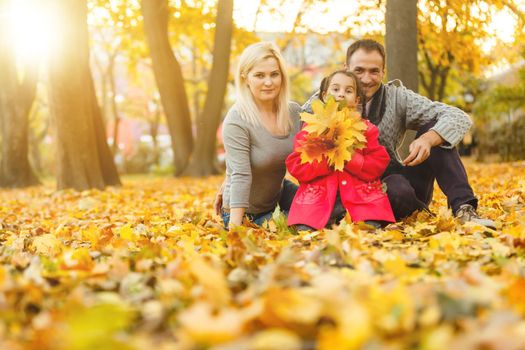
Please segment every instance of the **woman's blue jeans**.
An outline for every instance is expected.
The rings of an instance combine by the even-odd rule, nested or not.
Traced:
[[[292,182],[284,178],[283,185],[281,196],[279,202],[279,206],[284,215],[288,215],[289,210],[294,197],[296,192],[297,192],[298,186]],[[266,221],[270,220],[275,209],[275,208],[267,212],[254,214],[249,213],[245,213],[245,216],[252,222],[258,225],[262,225]],[[227,212],[223,209],[221,213],[222,218],[225,229],[228,229],[230,218],[230,212]]]

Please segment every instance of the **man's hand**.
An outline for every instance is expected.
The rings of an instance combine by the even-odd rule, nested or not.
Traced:
[[[409,147],[409,154],[405,160],[403,160],[403,165],[408,166],[415,166],[423,162],[429,157],[430,153],[432,147],[439,145],[444,142],[443,138],[439,134],[433,130],[429,130],[429,131],[422,135],[411,143]]]

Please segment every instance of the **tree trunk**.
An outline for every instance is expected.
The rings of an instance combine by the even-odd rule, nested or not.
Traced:
[[[108,148],[89,66],[89,51],[87,21],[87,5],[86,1],[55,0],[52,4],[54,10],[65,15],[61,16],[63,28],[57,35],[59,46],[51,54],[49,60],[49,92],[52,114],[55,119],[55,134],[57,146],[57,189],[71,188],[82,190],[93,188],[103,189],[107,184],[115,184],[118,180],[118,174],[111,172],[115,167]]]
[[[111,55],[109,65],[108,63],[107,73],[109,78],[109,82],[112,96],[111,101],[112,112],[114,121],[113,128],[113,140],[111,146],[112,152],[115,156],[119,150],[118,145],[118,138],[119,132],[120,118],[116,98],[117,93],[116,88],[114,69],[115,59],[116,61],[116,55]]]
[[[48,133],[49,125],[49,119],[47,118],[45,122],[45,126],[43,128],[41,132],[39,132],[33,128],[29,128],[29,159],[30,163],[35,171],[40,174],[44,173],[45,169],[43,168],[40,150],[40,146],[42,143],[45,137]],[[30,123],[31,121],[31,114],[30,116]]]
[[[149,125],[150,135],[152,138],[153,151],[152,162],[155,165],[160,165],[160,150],[158,142],[158,133],[160,122],[160,110],[158,109],[153,113],[155,113],[153,118],[154,119],[149,121]]]
[[[447,67],[443,69],[442,69],[439,75],[440,81],[439,80],[438,96],[437,100],[442,102],[445,96],[445,90],[448,77],[448,74],[451,68]]]
[[[418,76],[417,53],[418,46],[417,37],[417,0],[387,0],[386,5],[386,13],[385,17],[386,31],[385,39],[387,55],[387,68],[388,80],[400,79],[406,87],[418,93]],[[415,137],[416,132],[408,129],[398,152],[403,160],[409,153],[408,147]]]
[[[89,78],[90,82],[89,87],[91,91],[91,99],[92,113],[94,124],[97,149],[101,169],[105,184],[109,186],[120,186],[121,184],[116,165],[114,161],[114,156],[109,147],[107,141],[106,129],[104,121],[103,114],[97,101],[94,82],[91,74],[89,74]]]
[[[388,80],[396,79],[400,79],[406,87],[416,92],[418,91],[417,46],[417,0],[387,0],[386,5],[386,16],[385,20],[386,26],[386,35],[385,39],[387,55],[387,66]]]
[[[208,84],[208,90],[203,111],[197,116],[197,138],[199,141],[192,156],[190,164],[184,173],[185,175],[196,176],[205,176],[219,172],[215,165],[216,153],[216,133],[220,122],[223,103],[226,90],[229,67],[232,27],[233,0],[218,0],[216,27],[213,54],[213,63]]]
[[[13,56],[6,25],[8,21],[4,20],[0,24],[0,113],[2,137],[2,154],[0,178],[0,186],[5,187],[22,187],[34,185],[39,183],[30,166],[28,154],[29,144],[29,113],[35,97],[38,72],[36,66],[25,66],[24,81],[20,83],[17,76],[15,61]],[[0,12],[4,11],[3,7],[8,6],[10,2],[2,2]]]
[[[141,5],[144,21],[144,28],[153,65],[153,69],[170,133],[174,158],[175,175],[180,175],[187,165],[193,148],[193,139],[190,112],[181,67],[174,55],[168,37],[168,5],[166,0],[142,0]]]

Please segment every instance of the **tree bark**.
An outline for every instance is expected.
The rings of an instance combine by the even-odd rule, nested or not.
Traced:
[[[24,70],[24,80],[19,82],[12,48],[7,31],[6,21],[1,21],[0,26],[0,115],[2,138],[2,154],[0,174],[0,186],[13,188],[29,186],[39,184],[38,180],[30,166],[28,154],[29,148],[29,114],[35,98],[38,73],[37,65],[26,66]],[[0,13],[4,6],[8,6],[9,2],[5,1],[0,4]]]
[[[109,78],[109,83],[111,91],[111,104],[114,123],[113,126],[113,134],[112,136],[113,140],[111,146],[111,150],[115,156],[119,150],[118,145],[118,141],[120,121],[120,117],[117,104],[116,98],[117,92],[115,79],[114,68],[116,57],[116,55],[111,55],[108,65],[107,70],[107,74]]]
[[[46,118],[42,130],[37,130],[34,128],[29,128],[29,161],[36,173],[44,173],[45,171],[42,164],[42,160],[40,150],[40,146],[48,133],[49,125],[49,118]],[[29,118],[31,124],[31,116],[40,113],[32,111]]]
[[[92,113],[94,124],[98,157],[105,185],[112,186],[120,186],[121,183],[116,165],[114,161],[114,155],[111,151],[107,141],[106,129],[102,112],[98,104],[96,94],[94,82],[91,74],[89,74],[89,88],[91,91],[91,99]]]
[[[158,134],[160,122],[160,114],[161,114],[159,109],[157,109],[154,113],[153,119],[149,121],[149,125],[150,135],[152,139],[153,151],[152,162],[155,166],[160,164],[160,150],[158,142]]]
[[[406,87],[416,92],[418,91],[417,46],[417,0],[387,0],[386,5],[386,16],[385,20],[386,26],[386,34],[385,39],[387,55],[387,66],[388,80],[396,79],[400,79]]]
[[[229,67],[231,42],[232,28],[233,0],[218,0],[216,27],[213,54],[213,62],[208,84],[208,90],[204,107],[202,112],[197,116],[197,138],[199,141],[192,156],[190,164],[184,172],[184,175],[195,176],[205,176],[219,173],[215,163],[216,155],[216,133],[220,122],[223,103],[226,90]]]
[[[175,175],[180,175],[187,165],[193,148],[193,139],[190,112],[181,66],[174,55],[168,37],[168,5],[166,0],[142,0],[141,5],[144,21],[144,28],[153,66],[154,73],[166,117],[171,138],[174,160]]]
[[[386,5],[386,13],[385,17],[386,31],[385,39],[387,55],[387,70],[388,80],[400,79],[406,87],[418,93],[418,76],[417,53],[418,48],[417,35],[417,0],[387,0]],[[399,151],[400,157],[405,158],[409,152],[408,148],[410,144],[415,138],[416,132],[412,130],[407,130]]]
[[[57,35],[59,45],[51,54],[49,60],[49,93],[52,115],[55,119],[55,133],[57,152],[57,189],[73,188],[77,190],[84,190],[92,188],[102,189],[107,185],[119,183],[118,175],[108,148],[89,66],[89,51],[87,21],[87,5],[86,1],[55,0],[52,4],[53,10],[67,15],[61,16],[63,28]]]

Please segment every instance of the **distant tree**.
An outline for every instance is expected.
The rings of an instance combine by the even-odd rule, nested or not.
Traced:
[[[191,118],[181,65],[173,53],[168,36],[168,3],[164,0],[142,0],[141,5],[144,18],[144,28],[153,65],[153,69],[170,133],[174,158],[175,175],[180,175],[187,165],[193,148],[193,142]]]
[[[129,70],[133,73],[139,60],[144,57],[144,43],[142,23],[138,18],[140,14],[140,5],[138,1],[132,0],[109,1],[103,0],[88,0],[88,10],[96,10],[97,15],[87,16],[90,20],[91,46],[96,45],[98,50],[92,54],[93,61],[99,73],[99,97],[102,115],[106,125],[112,116],[113,123],[111,148],[114,155],[118,152],[119,128],[122,118],[118,98],[124,92],[118,91],[117,82],[117,75],[118,59],[125,59],[129,65]]]
[[[34,185],[39,183],[30,165],[28,156],[29,114],[35,98],[38,72],[37,65],[27,65],[23,67],[22,81],[19,79],[12,46],[8,35],[7,20],[1,20],[0,25],[0,122],[2,138],[0,176],[0,187],[22,187]],[[0,13],[8,13],[9,1],[0,1]]]
[[[57,189],[72,188],[79,190],[85,190],[91,188],[103,188],[107,185],[119,185],[120,182],[112,156],[107,143],[101,113],[96,99],[95,90],[89,66],[89,49],[87,25],[87,7],[86,0],[80,1],[56,0],[54,9],[62,13],[62,29],[58,34],[58,48],[51,53],[48,64],[49,96],[51,111],[54,121],[57,149]]]
[[[459,1],[427,0],[417,2],[418,8],[417,22],[418,32],[418,64],[420,92],[424,94],[433,100],[443,100],[449,95],[461,94],[461,83],[451,82],[451,77],[456,77],[460,80],[466,77],[470,79],[481,76],[485,69],[497,60],[501,60],[504,55],[514,56],[518,53],[509,50],[499,50],[497,55],[483,50],[482,44],[491,38],[497,43],[502,41],[489,29],[495,14],[499,11],[507,11],[517,19],[516,39],[522,30],[525,20],[523,12],[513,1],[505,0],[479,0]],[[384,11],[387,0],[366,1],[360,8],[360,12],[368,11],[372,9]],[[406,9],[390,13],[395,16],[403,16]],[[410,4],[412,0],[399,2],[405,4]]]
[[[216,152],[216,140],[215,136],[220,122],[228,78],[230,58],[231,42],[233,24],[232,20],[233,10],[233,0],[219,0],[218,2],[213,54],[213,63],[210,75],[208,81],[208,89],[203,111],[197,117],[197,142],[191,158],[190,165],[184,170],[184,175],[195,176],[202,176],[219,173],[215,166]]]
[[[429,0],[420,3],[418,16],[419,30],[418,37],[421,63],[420,68],[420,82],[427,96],[433,100],[444,100],[452,71],[456,70],[474,76],[478,76],[484,72],[484,68],[493,63],[496,58],[501,59],[503,52],[496,57],[482,49],[481,43],[491,38],[497,40],[491,32],[489,26],[496,11],[508,10],[515,15],[519,22],[523,25],[523,14],[511,1],[503,0],[472,0],[464,2]]]
[[[175,175],[185,174],[202,176],[217,173],[214,162],[215,154],[215,134],[220,120],[229,69],[229,65],[232,28],[233,0],[218,0],[213,56],[213,65],[208,81],[208,88],[204,110],[197,117],[197,136],[199,140],[198,146],[194,150],[191,116],[181,65],[173,53],[168,34],[168,21],[169,9],[167,0],[143,0],[141,4],[144,17],[144,25],[146,36],[149,46],[156,80],[170,131],[174,156]]]

